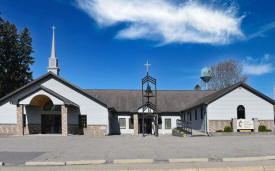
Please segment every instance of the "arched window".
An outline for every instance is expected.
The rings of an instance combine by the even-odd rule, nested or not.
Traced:
[[[245,107],[243,105],[239,105],[237,108],[237,119],[245,119]]]

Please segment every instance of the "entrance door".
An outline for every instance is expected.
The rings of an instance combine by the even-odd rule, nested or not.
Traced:
[[[41,126],[42,128],[41,133],[44,134],[56,134],[61,133],[61,115],[41,115]]]
[[[145,134],[152,134],[152,118],[144,118],[144,126],[145,124],[144,130]],[[142,124],[142,118],[139,118],[139,122],[138,120],[139,126],[139,133],[143,134],[141,133],[143,133],[142,126],[143,122]]]

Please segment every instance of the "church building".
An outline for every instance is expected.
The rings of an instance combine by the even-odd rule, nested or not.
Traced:
[[[59,75],[58,59],[56,58],[55,47],[55,37],[53,29],[52,48],[51,55],[49,62],[48,72],[44,75],[5,96],[0,99],[0,135],[16,135],[39,134],[58,134],[65,135],[75,134],[97,136],[101,136],[117,134],[129,134],[136,135],[144,133],[147,134],[153,134],[157,128],[159,135],[172,133],[172,129],[177,127],[177,121],[190,121],[192,129],[202,132],[207,134],[219,130],[223,130],[225,126],[231,126],[236,133],[241,127],[242,122],[252,123],[251,127],[243,128],[258,132],[258,125],[264,125],[269,129],[273,131],[274,121],[274,101],[270,98],[246,84],[241,82],[226,88],[218,91],[202,90],[157,90],[157,111],[152,107],[143,108],[142,95],[143,90],[115,90],[93,89],[83,89],[68,81]],[[157,121],[150,117],[142,118],[143,113],[158,113]],[[154,126],[153,122],[157,122],[157,127]]]

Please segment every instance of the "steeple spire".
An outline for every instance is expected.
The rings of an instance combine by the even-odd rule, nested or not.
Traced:
[[[48,72],[52,72],[58,75],[59,75],[60,68],[59,70],[58,65],[58,61],[56,57],[55,44],[55,26],[52,27],[53,31],[52,42],[51,57],[50,56],[49,61]]]
[[[55,31],[55,26],[52,26],[53,31],[52,42],[52,47],[51,51],[52,49],[51,54],[51,58],[56,58],[55,45],[55,34],[54,29]]]

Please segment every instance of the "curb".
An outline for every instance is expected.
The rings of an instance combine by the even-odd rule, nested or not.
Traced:
[[[96,164],[94,165],[99,164],[105,164],[106,162],[106,160],[82,160],[78,161],[66,161],[66,165],[85,165]]]
[[[199,162],[208,162],[208,158],[181,158],[175,159],[177,158],[173,159],[169,159],[169,163],[184,163]]]
[[[25,165],[28,166],[65,166],[65,162],[25,162]]]
[[[116,164],[141,164],[148,163],[152,163],[155,161],[152,159],[121,159],[119,160],[113,160],[113,163]]]
[[[241,161],[239,162],[248,161],[256,161],[271,160],[275,160],[275,156],[262,156],[258,157],[247,157],[231,158],[223,158],[222,161],[227,162],[236,162]]]

